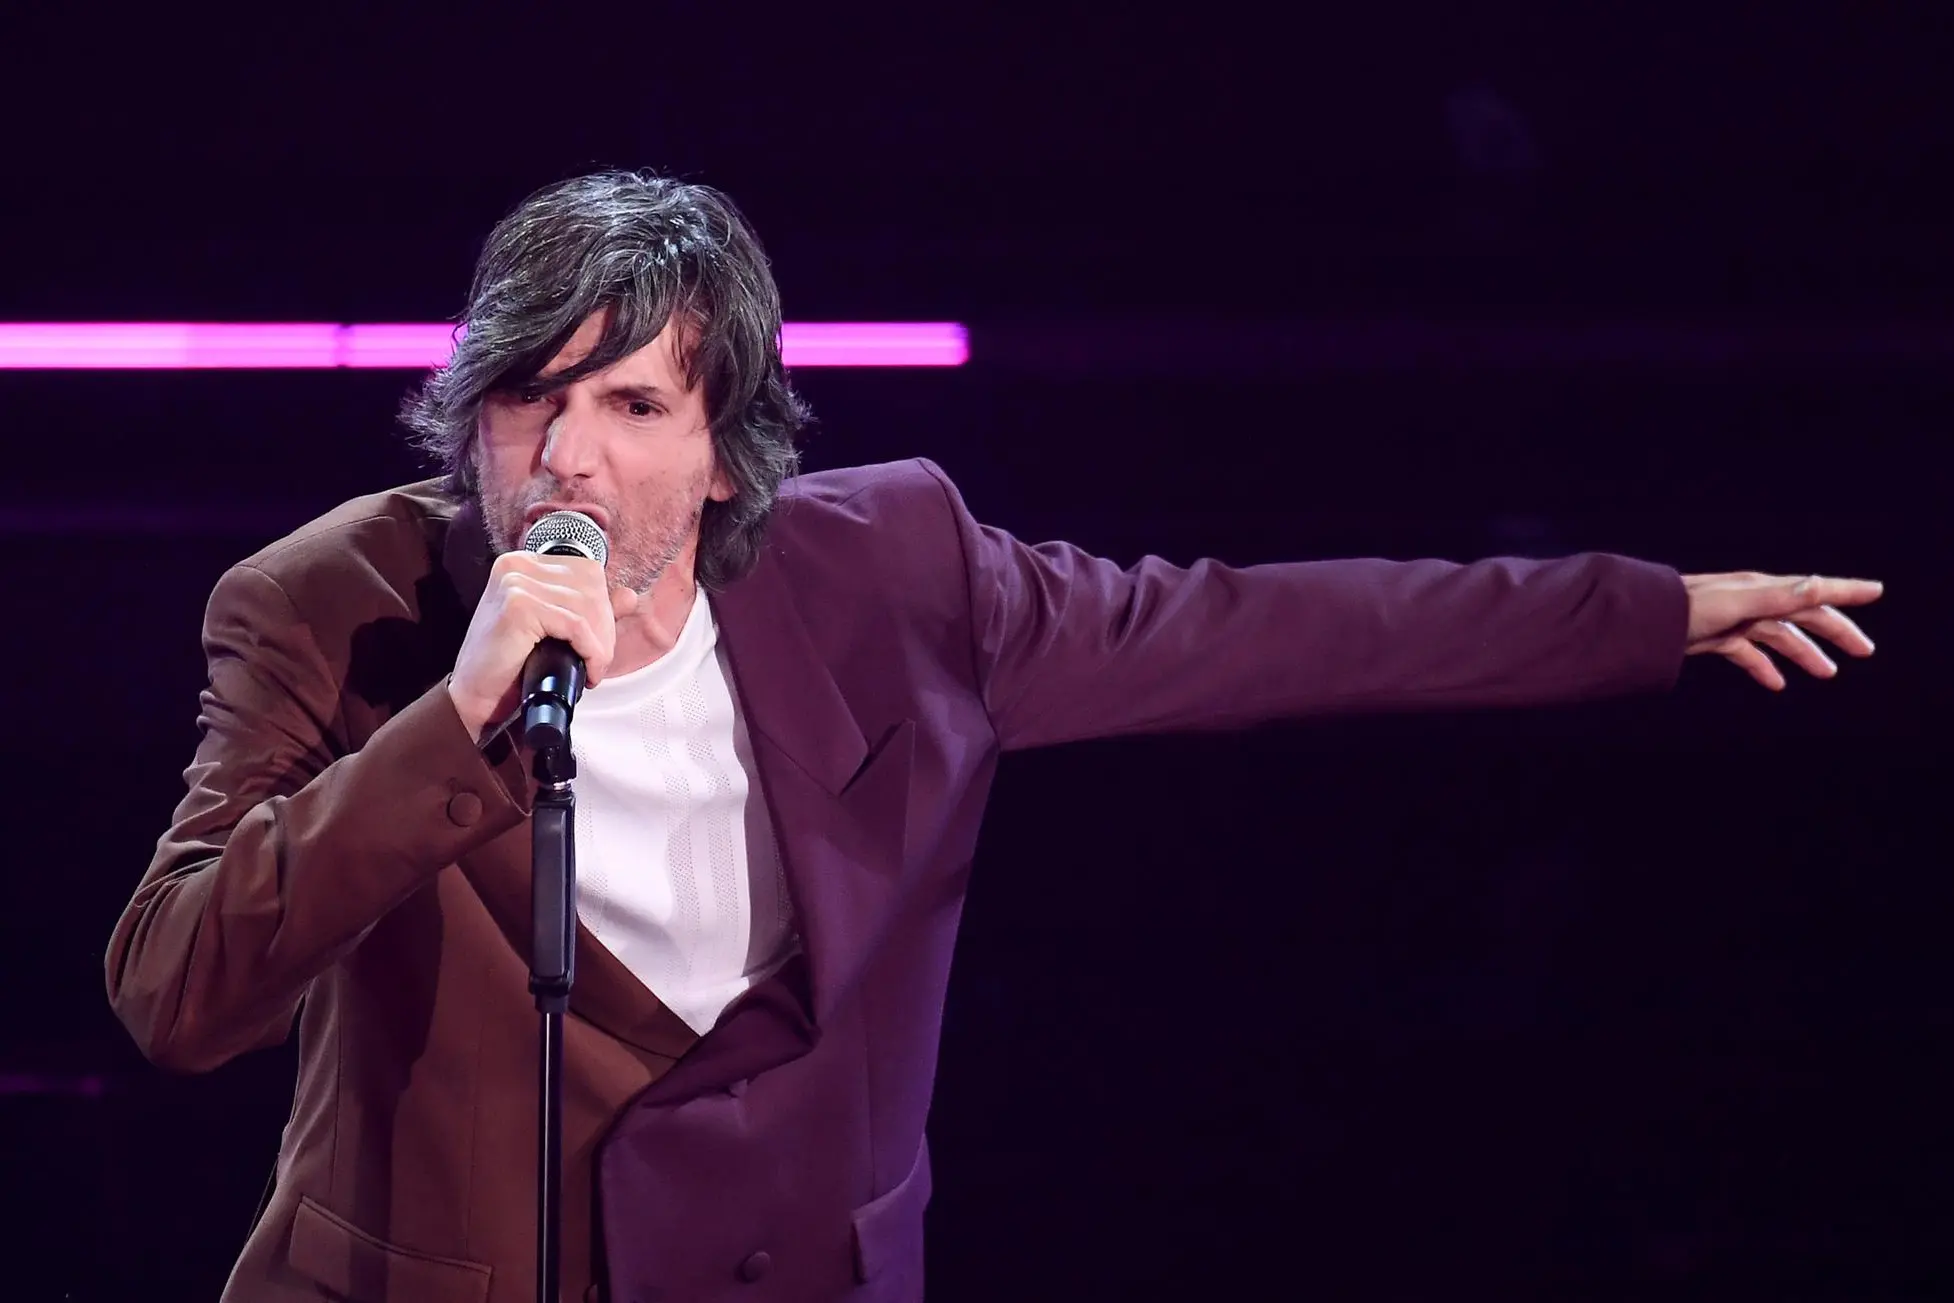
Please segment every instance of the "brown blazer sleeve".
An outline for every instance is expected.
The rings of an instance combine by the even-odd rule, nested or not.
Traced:
[[[332,666],[283,587],[247,563],[231,569],[216,586],[206,612],[203,640],[210,678],[200,708],[201,742],[186,775],[187,791],[140,884],[114,928],[105,962],[109,1002],[145,1054],[158,1065],[196,1072],[284,1038],[308,983],[349,950],[387,912],[467,851],[522,821],[528,792],[518,758],[507,754],[494,766],[466,732],[441,681],[381,725],[353,752],[340,732],[343,666]]]

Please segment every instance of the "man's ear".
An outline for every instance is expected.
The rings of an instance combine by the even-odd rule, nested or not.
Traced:
[[[708,498],[713,501],[723,503],[735,497],[735,489],[729,476],[723,466],[716,464],[708,489]]]

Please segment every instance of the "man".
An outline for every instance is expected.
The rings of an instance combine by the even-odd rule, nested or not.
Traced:
[[[1220,727],[1333,711],[1567,701],[1668,685],[1686,653],[1721,653],[1771,688],[1784,683],[1763,647],[1822,677],[1836,672],[1806,630],[1861,656],[1872,646],[1837,608],[1874,600],[1876,583],[1675,572],[1624,558],[1174,568],[1154,559],[1125,570],[1062,545],[1030,547],[971,519],[950,481],[925,462],[790,477],[803,410],[779,363],[777,295],[758,246],[722,196],[655,177],[605,173],[539,191],[496,227],[482,253],[457,354],[409,403],[406,419],[449,470],[445,478],[353,501],[236,566],[216,585],[205,620],[210,679],[187,794],[111,940],[106,977],[114,1009],[156,1063],[195,1072],[299,1030],[302,1066],[271,1192],[231,1278],[227,1299],[516,1303],[534,1290],[536,1015],[527,991],[531,776],[509,729],[524,660],[543,637],[566,639],[587,662],[590,688],[577,710],[579,905],[577,980],[566,1035],[565,1299],[916,1299],[931,1175],[925,1132],[947,970],[983,805],[1000,752],[1085,737]],[[611,540],[609,564],[521,551],[527,524],[558,507],[589,513]]]

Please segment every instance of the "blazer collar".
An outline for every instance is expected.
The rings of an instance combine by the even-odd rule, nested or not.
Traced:
[[[749,731],[764,737],[809,775],[829,796],[840,796],[868,758],[868,741],[823,658],[810,637],[788,579],[775,557],[768,553],[750,574],[710,598],[729,658]]]
[[[715,597],[715,611],[745,719],[807,958],[807,1009],[815,1036],[850,993],[891,914],[905,858],[909,784],[915,751],[916,727],[908,720],[883,721],[870,738],[837,684],[829,659],[815,641],[780,552],[770,548],[753,571]]]

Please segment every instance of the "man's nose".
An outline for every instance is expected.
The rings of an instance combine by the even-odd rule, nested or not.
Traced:
[[[542,466],[559,480],[586,477],[594,473],[599,444],[590,414],[576,410],[573,404],[567,402],[548,425],[541,453]]]

